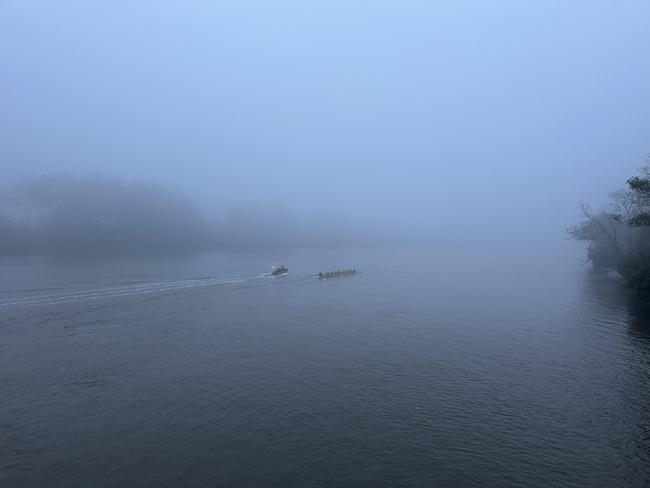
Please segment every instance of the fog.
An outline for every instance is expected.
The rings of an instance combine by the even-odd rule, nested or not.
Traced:
[[[222,216],[209,215],[184,195],[154,184],[143,182],[125,182],[100,176],[79,177],[60,175],[30,178],[20,181],[14,188],[2,195],[0,219],[0,254],[10,255],[33,254],[148,254],[204,251],[217,249],[231,251],[284,250],[292,248],[356,246],[374,246],[392,242],[386,236],[366,225],[351,227],[344,220],[313,214],[310,219],[300,218],[280,206],[245,206],[228,209]]]
[[[650,148],[650,3],[645,1],[443,2],[136,2],[26,1],[4,1],[0,7],[0,151],[2,207],[0,245],[4,252],[179,250],[358,245],[401,242],[435,245],[531,247],[561,241],[566,227],[579,219],[577,201],[598,202],[635,172]]]
[[[650,28],[649,0],[0,0],[0,445],[0,487],[383,487],[650,487]]]

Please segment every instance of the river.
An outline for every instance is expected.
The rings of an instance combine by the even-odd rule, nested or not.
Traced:
[[[4,258],[0,262],[0,486],[13,487],[343,486],[393,487],[410,486],[642,487],[650,484],[650,314],[642,302],[611,277],[590,271],[577,253],[479,255],[458,249],[453,251],[393,250],[307,251],[270,255],[208,255],[138,259]],[[315,272],[350,266],[363,272],[353,277],[317,280]],[[266,275],[272,264],[287,264],[290,274],[273,278]]]

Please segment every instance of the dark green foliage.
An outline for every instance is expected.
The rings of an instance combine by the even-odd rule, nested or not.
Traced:
[[[632,218],[628,220],[628,224],[633,227],[641,227],[650,226],[650,214],[648,213],[642,212]]]
[[[628,187],[640,196],[646,198],[650,198],[650,178],[646,177],[636,176],[627,180]]]
[[[650,186],[649,167],[643,168],[644,176],[636,176],[629,179],[627,181],[628,186],[631,191],[638,199],[638,206],[639,208],[637,214],[628,220],[629,226],[638,227],[650,226],[650,212],[644,211],[641,207],[645,206],[650,199]]]

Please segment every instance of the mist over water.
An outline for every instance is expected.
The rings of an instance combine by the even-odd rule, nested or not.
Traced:
[[[333,248],[356,246],[372,247],[391,245],[409,240],[392,234],[384,228],[361,221],[352,223],[341,217],[333,217],[326,214],[301,215],[276,204],[263,206],[245,205],[210,214],[182,193],[154,184],[143,182],[124,182],[118,179],[99,176],[81,176],[60,175],[34,177],[20,181],[2,196],[0,203],[0,255],[89,256],[142,255],[153,254],[169,255],[219,249],[231,251],[249,252],[310,247]]]
[[[329,218],[355,228],[378,227],[397,236],[413,234],[432,243],[525,246],[554,243],[579,216],[576,201],[603,202],[606,194],[635,172],[649,150],[650,75],[649,6],[645,1],[514,2],[509,0],[442,2],[312,2],[196,2],[190,7],[181,2],[144,1],[128,4],[93,5],[73,0],[37,1],[5,1],[0,12],[0,59],[11,75],[0,78],[1,194],[26,177],[55,174],[85,175],[98,173],[127,182],[142,181],[163,186],[191,200],[210,217],[241,207],[281,207],[289,214],[318,226]],[[325,231],[318,240],[338,234]]]
[[[650,148],[650,2],[639,0],[392,2],[194,1],[109,2],[6,0],[0,3],[0,346],[0,487],[411,486],[650,487],[650,311],[648,298],[624,285],[650,283],[636,268],[650,260],[624,261],[619,251],[650,242],[650,170],[638,170]],[[277,265],[287,266],[287,275],[271,275]],[[584,257],[612,268],[597,271]],[[588,242],[588,252],[566,236]],[[326,273],[354,269],[357,274]]]

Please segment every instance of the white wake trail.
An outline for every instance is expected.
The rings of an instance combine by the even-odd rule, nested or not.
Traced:
[[[63,292],[15,297],[0,300],[0,309],[16,307],[20,308],[41,305],[52,305],[121,297],[168,292],[188,289],[242,283],[266,277],[262,275],[241,276],[200,278],[170,281],[142,283],[114,286],[109,286],[84,290],[70,290]]]

